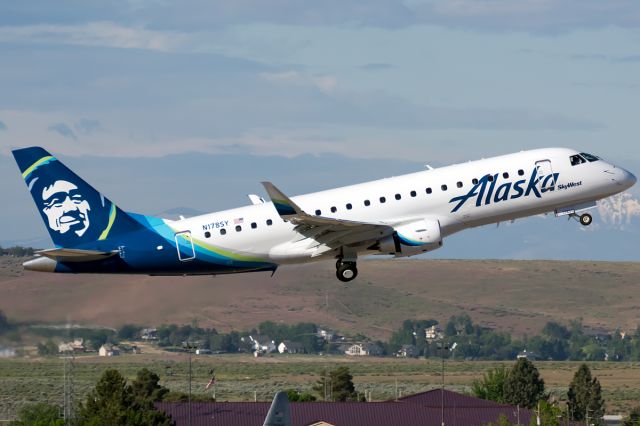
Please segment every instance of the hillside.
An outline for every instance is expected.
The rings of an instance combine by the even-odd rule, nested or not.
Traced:
[[[291,322],[310,321],[328,325],[344,332],[360,332],[373,337],[385,338],[407,318],[434,318],[442,321],[455,314],[468,313],[475,322],[521,334],[538,332],[550,318],[565,322],[582,316],[586,325],[611,330],[617,327],[630,331],[638,326],[640,263],[531,261],[407,260],[361,260],[359,278],[346,286],[335,279],[332,262],[281,268],[272,279],[267,273],[211,277],[163,277],[47,274],[21,271],[21,260],[5,257],[0,260],[0,309],[13,319],[22,320],[84,323],[117,326],[127,323],[148,324],[197,322],[202,326],[211,326],[220,330],[249,329],[264,320]]]

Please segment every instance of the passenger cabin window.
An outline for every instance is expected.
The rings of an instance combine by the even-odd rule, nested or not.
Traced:
[[[472,180],[472,184],[475,185],[479,184],[478,183],[478,179],[477,178],[473,178]]]
[[[431,194],[432,192],[432,190],[429,186],[427,189],[426,187],[426,192],[427,194]]]
[[[347,203],[346,205],[346,209],[349,210],[353,209],[352,208],[352,204],[351,203]]]
[[[236,231],[239,232],[243,229],[242,228],[240,225],[237,225],[235,228]]]
[[[458,183],[457,181],[457,186],[458,188],[462,188],[463,187],[463,183],[459,181]]]
[[[205,238],[209,238],[211,237],[211,233],[208,231],[207,230],[204,234]]]
[[[321,210],[317,209],[315,212],[316,217],[317,216],[321,216]]]
[[[273,223],[274,222],[270,219],[269,218],[266,222],[267,226],[271,226]]]
[[[509,174],[508,172],[504,172],[503,174],[503,178],[507,179],[509,178]]]
[[[256,229],[257,227],[257,225],[254,221],[252,224],[251,222],[251,227],[252,229]]]
[[[494,176],[492,175],[488,175],[488,180],[489,182],[493,182],[494,180]]]
[[[220,233],[221,235],[225,235],[226,233],[226,229],[222,228],[221,230],[220,228]]]
[[[396,200],[400,200],[401,199],[401,195],[399,194],[395,194],[395,198]]]
[[[447,191],[447,185],[441,185],[442,192],[443,191]]]
[[[366,206],[370,206],[371,202],[370,204],[370,200],[364,200],[364,205]]]
[[[386,198],[385,197],[381,197],[379,198],[380,202],[380,203],[384,203],[386,202]]]
[[[411,197],[415,197],[417,196],[417,192],[415,191],[411,191],[410,193]]]
[[[524,170],[520,169],[518,171],[518,175],[521,176],[525,175],[524,174]]]
[[[332,213],[336,213],[337,209],[335,206],[332,206],[330,210],[331,210]]]
[[[598,161],[600,158],[594,155],[586,153],[581,153],[581,157],[582,155],[587,161],[591,162]]]
[[[571,165],[574,166],[588,162],[580,155],[574,155],[570,157],[570,159]]]

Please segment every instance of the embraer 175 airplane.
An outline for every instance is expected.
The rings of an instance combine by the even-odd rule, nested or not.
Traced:
[[[122,211],[41,147],[14,149],[13,154],[56,248],[39,251],[38,257],[23,264],[26,270],[72,273],[134,273],[154,275],[210,275],[258,271],[275,271],[279,265],[335,258],[338,279],[347,283],[357,276],[356,260],[358,255],[380,254],[401,257],[432,251],[442,246],[445,237],[468,228],[550,212],[575,218],[583,225],[590,225],[593,216],[584,212],[596,206],[596,200],[624,191],[635,184],[636,176],[594,155],[563,148],[538,149],[424,171],[290,198],[269,182],[262,182],[272,201],[249,195],[253,205],[174,221]]]

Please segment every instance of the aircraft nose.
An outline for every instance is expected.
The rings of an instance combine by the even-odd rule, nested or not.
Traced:
[[[637,182],[637,178],[630,172],[624,169],[620,168],[620,177],[616,180],[622,185],[626,188],[630,188],[631,187]]]

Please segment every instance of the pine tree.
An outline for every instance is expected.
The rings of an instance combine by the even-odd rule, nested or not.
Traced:
[[[573,420],[581,421],[586,419],[587,414],[591,420],[601,418],[604,414],[604,401],[602,397],[601,386],[597,378],[592,378],[590,370],[586,364],[582,364],[574,375],[568,391],[568,406],[570,415]]]
[[[327,377],[326,371],[313,388],[313,390],[323,398],[328,397],[330,400],[342,402],[347,401],[357,401],[359,400],[353,381],[353,376],[351,375],[348,367],[343,366],[329,372]]]
[[[544,395],[544,380],[540,378],[537,368],[526,358],[520,358],[512,368],[504,384],[504,396],[507,403],[527,408],[533,408]]]
[[[77,424],[81,426],[144,426],[148,425],[167,426],[171,424],[170,418],[163,413],[155,410],[151,401],[136,400],[136,396],[124,377],[116,369],[108,369],[103,374],[92,391],[88,394],[85,404],[80,406]]]

